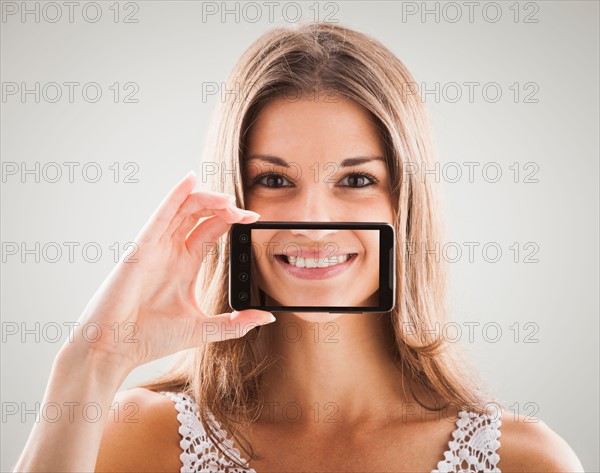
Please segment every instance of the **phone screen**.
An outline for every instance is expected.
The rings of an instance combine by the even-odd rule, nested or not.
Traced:
[[[320,307],[329,306],[378,307],[379,303],[380,270],[379,265],[380,253],[379,230],[310,229],[306,228],[294,229],[251,229],[251,275],[251,305],[288,307],[295,306]]]
[[[383,312],[391,310],[395,303],[395,238],[393,226],[382,222],[289,222],[260,221],[250,224],[233,224],[230,233],[229,300],[231,307],[237,310],[256,309],[272,311],[339,312]]]

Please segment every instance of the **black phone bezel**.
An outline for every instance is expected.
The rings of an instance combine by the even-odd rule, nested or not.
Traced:
[[[229,238],[229,304],[236,311],[256,309],[272,312],[317,312],[342,313],[387,312],[395,307],[396,291],[396,255],[396,247],[394,227],[386,222],[304,222],[259,221],[249,224],[232,224],[228,234]],[[251,269],[251,229],[334,229],[379,230],[380,242],[379,248],[380,274],[379,305],[375,307],[351,306],[253,306],[249,304],[252,274]],[[248,275],[245,281],[241,281],[239,277],[233,277],[243,273]],[[240,298],[241,293],[246,293],[246,302]],[[246,262],[239,260],[242,255],[246,255]]]

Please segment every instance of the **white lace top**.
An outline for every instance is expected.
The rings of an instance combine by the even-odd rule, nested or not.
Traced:
[[[500,415],[494,416],[461,410],[456,420],[456,428],[452,433],[453,440],[448,442],[448,450],[444,452],[444,457],[430,473],[502,473],[497,467],[499,456],[496,451],[500,446],[499,438],[501,434],[499,429],[501,425]],[[180,423],[179,432],[182,438],[180,444],[182,450],[180,457],[182,465],[179,473],[257,473],[253,468],[241,468],[222,455],[205,432],[199,417],[198,407],[192,398],[184,393],[160,392],[174,401]],[[216,426],[216,432],[223,441],[222,446],[244,465],[249,462],[243,458],[225,431],[216,420],[210,411],[208,414],[212,425]]]

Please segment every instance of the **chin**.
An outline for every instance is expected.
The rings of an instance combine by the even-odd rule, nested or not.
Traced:
[[[323,323],[332,322],[345,314],[342,313],[315,312],[314,312],[290,312],[289,314],[293,317],[302,321],[313,323]]]

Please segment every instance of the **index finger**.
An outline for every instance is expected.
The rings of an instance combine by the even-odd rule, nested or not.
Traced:
[[[146,223],[139,235],[143,240],[154,239],[159,239],[168,230],[171,223],[177,215],[180,208],[195,187],[197,177],[195,172],[191,171],[169,191],[158,207]],[[209,205],[216,205],[222,208],[231,200],[226,194],[210,191],[203,191],[205,202]]]

